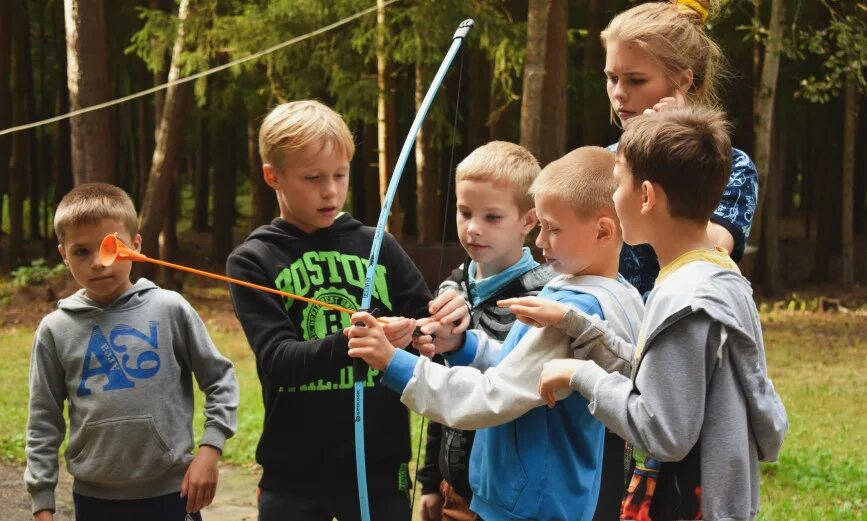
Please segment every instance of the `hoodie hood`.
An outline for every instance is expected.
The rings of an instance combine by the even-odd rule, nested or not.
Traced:
[[[123,311],[135,308],[147,302],[155,290],[159,289],[154,283],[145,278],[140,278],[136,283],[123,293],[114,301],[107,305],[102,305],[86,296],[83,288],[72,295],[58,302],[58,308],[70,313],[80,314],[84,316],[113,311]]]
[[[300,239],[314,239],[318,237],[327,237],[332,238],[357,232],[364,224],[352,217],[349,213],[341,212],[331,226],[317,230],[309,234],[280,217],[273,219],[271,223],[259,227],[250,234],[246,241],[259,240],[267,243],[278,244]]]

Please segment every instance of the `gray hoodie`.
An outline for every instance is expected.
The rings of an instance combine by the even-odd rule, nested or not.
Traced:
[[[772,461],[777,458],[787,427],[786,411],[767,374],[761,327],[749,284],[741,275],[712,263],[699,261],[686,264],[665,279],[650,293],[630,379],[618,373],[609,373],[594,364],[585,364],[576,371],[571,380],[572,387],[590,400],[591,413],[639,450],[662,462],[679,462],[698,451],[701,483],[701,511],[705,520],[739,520],[755,518],[759,505],[759,461]],[[608,329],[598,318],[584,314],[580,328],[573,322],[571,336],[579,329],[588,332]],[[610,343],[619,343],[615,336],[607,334]]]
[[[58,303],[58,309],[43,319],[35,335],[30,368],[30,399],[27,431],[25,483],[31,495],[33,512],[44,509],[54,510],[54,490],[58,477],[58,450],[65,436],[64,401],[69,403],[70,438],[65,455],[69,472],[74,476],[73,490],[82,495],[106,499],[140,499],[178,492],[192,456],[193,374],[204,395],[205,428],[200,442],[222,450],[225,440],[235,433],[239,390],[231,362],[217,352],[198,313],[179,294],[161,289],[146,279],[141,279],[108,306],[102,306],[86,297],[83,289]]]

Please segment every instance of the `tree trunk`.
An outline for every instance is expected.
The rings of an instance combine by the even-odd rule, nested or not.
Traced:
[[[194,188],[195,194],[195,205],[192,226],[193,230],[198,231],[204,231],[208,229],[208,225],[210,193],[210,141],[209,128],[207,122],[210,120],[203,114],[199,119],[199,144],[197,154]]]
[[[761,270],[761,278],[765,283],[764,288],[768,296],[779,295],[782,289],[781,271],[779,263],[779,234],[778,225],[780,214],[781,185],[784,161],[781,156],[784,150],[785,136],[777,127],[772,138],[772,160],[768,167],[772,175],[767,175],[767,180],[764,190],[766,194],[763,212],[763,217],[768,225],[764,228],[761,238],[761,247],[759,251],[759,258],[762,262]]]
[[[250,227],[251,231],[260,226],[270,223],[276,214],[276,197],[274,191],[264,182],[261,159],[258,147],[258,135],[252,115],[247,116],[247,153],[250,188],[252,197],[251,206]]]
[[[568,112],[567,101],[568,57],[568,41],[567,34],[569,19],[569,8],[567,0],[552,0],[549,5],[550,11],[548,18],[545,59],[545,70],[542,99],[542,114],[541,137],[539,161],[544,166],[564,155],[566,151],[566,137]]]
[[[423,123],[416,138],[415,152],[416,166],[416,206],[418,237],[418,244],[432,244],[440,239],[441,232],[440,225],[439,164],[440,156],[432,145],[432,122],[427,118]],[[432,76],[431,72],[428,67],[416,63],[415,72],[415,107],[419,110],[425,95],[427,86]]]
[[[212,234],[213,261],[223,266],[233,246],[232,230],[234,222],[234,214],[236,162],[234,126],[224,122],[216,126],[213,147],[212,149],[216,155],[214,165],[214,209],[213,217]]]
[[[24,236],[24,203],[30,174],[29,169],[33,130],[12,133],[11,155],[9,161],[9,195],[10,235],[9,250],[7,260],[10,267],[16,266],[23,258]],[[29,42],[29,26],[25,0],[20,0],[12,6],[14,21],[12,28],[12,50],[15,64],[11,75],[13,96],[12,113],[13,124],[17,125],[32,121],[33,89]]]
[[[364,209],[364,223],[372,226],[376,225],[381,206],[381,200],[379,191],[370,188],[380,186],[379,171],[379,165],[378,130],[377,126],[371,125],[364,125],[362,145],[361,149],[364,156],[364,166],[362,174],[362,186],[365,186],[363,203]]]
[[[146,254],[157,251],[158,237],[166,217],[168,207],[171,203],[169,188],[178,166],[182,143],[183,124],[191,89],[191,82],[169,87],[166,93],[162,117],[159,123],[156,144],[152,158],[147,190],[140,209],[140,232],[142,236],[142,251]],[[172,81],[180,77],[181,56],[184,43],[184,32],[189,0],[181,0],[179,8],[179,19],[178,30],[173,49],[169,80]],[[152,264],[144,263],[140,273],[144,276],[153,275]]]
[[[854,220],[853,229],[855,234],[864,234],[867,221],[867,200],[867,159],[867,127],[867,119],[864,112],[859,111],[859,127],[856,133],[856,155],[855,162],[854,199],[853,208]]]
[[[7,1],[0,1],[0,100],[12,100],[9,81],[11,70],[12,40],[12,3]],[[12,136],[8,135],[0,137],[0,230],[2,230],[5,194],[8,194],[10,176],[9,171],[10,153]],[[9,128],[12,123],[12,104],[7,102],[0,102],[0,128]],[[7,259],[0,259],[1,263]]]
[[[543,99],[545,76],[547,31],[549,14],[553,0],[529,0],[529,4],[527,28],[527,45],[524,65],[520,127],[520,144],[526,148],[536,157],[540,157],[542,148],[542,135]]]
[[[179,186],[179,177],[176,172],[172,179],[165,197],[169,200],[166,217],[159,235],[159,258],[171,262],[176,261],[178,252],[177,223],[178,214],[177,209]],[[159,283],[162,287],[176,291],[181,291],[182,286],[179,272],[171,268],[161,267],[159,271]]]
[[[55,207],[66,193],[74,187],[74,178],[72,170],[71,149],[71,127],[69,119],[57,122],[57,136],[53,176],[54,180],[54,201]],[[70,99],[66,74],[67,70],[65,41],[58,36],[64,33],[60,30],[63,26],[63,14],[58,12],[52,19],[53,27],[53,32],[56,36],[54,50],[58,77],[56,81],[55,104],[55,110],[57,114],[69,113]]]
[[[468,74],[466,79],[468,83],[469,101],[465,105],[468,116],[466,149],[472,150],[490,141],[490,131],[488,127],[488,120],[490,116],[491,90],[492,86],[491,67],[483,50],[471,47],[466,49],[469,66],[468,70],[472,71],[472,77]],[[447,175],[453,175],[453,172],[448,172]]]
[[[64,0],[66,29],[67,61],[67,78],[70,97],[70,109],[76,110],[106,101],[109,96],[109,79],[104,8],[103,0]],[[71,119],[71,139],[73,174],[76,185],[90,181],[101,181],[111,183],[115,182],[113,139],[110,112],[101,110],[78,116]]]
[[[36,91],[34,83],[34,74],[30,33],[30,18],[26,1],[22,1],[16,19],[16,35],[18,47],[16,54],[16,71],[18,75],[24,98],[17,98],[18,102],[24,104],[23,122],[34,121],[36,112]],[[37,134],[41,129],[32,129],[20,133],[25,141],[26,155],[23,159],[25,176],[23,186],[27,188],[29,202],[28,229],[28,238],[33,241],[40,238],[39,227],[39,216],[40,204],[39,189],[41,172],[38,168]]]
[[[150,141],[147,139],[148,131],[148,123],[146,106],[146,102],[142,99],[137,99],[136,104],[136,160],[138,172],[136,179],[136,198],[140,206],[143,201],[146,192],[149,169],[148,145]]]
[[[813,281],[821,283],[831,281],[832,261],[841,253],[840,234],[842,226],[840,218],[840,202],[842,198],[841,182],[842,136],[840,125],[830,121],[827,114],[833,114],[843,110],[841,99],[833,99],[827,104],[813,108],[818,116],[813,124],[816,129],[816,142],[821,145],[813,147],[814,157],[814,176],[816,211],[815,233],[816,239]]]
[[[853,210],[856,128],[858,120],[859,104],[857,86],[851,78],[846,80],[844,99],[843,151],[842,164],[842,244],[842,284],[845,289],[853,286],[855,281],[854,255]]]
[[[51,202],[49,198],[51,182],[49,174],[52,170],[51,136],[48,127],[39,128],[38,152],[34,154],[41,158],[41,164],[33,160],[40,179],[40,186],[45,186],[44,190],[38,190],[37,195],[40,207],[44,207],[42,214],[37,213],[36,219],[40,237],[50,238],[54,235],[51,230],[50,215]],[[39,18],[39,86],[40,97],[38,111],[38,115],[40,119],[51,114],[53,102],[52,97],[47,86],[47,79],[48,73],[46,63],[49,50],[45,44],[47,37],[46,19],[44,15],[45,5],[41,3],[42,14]],[[44,257],[48,257],[50,252],[49,241],[45,241],[43,245]],[[31,186],[31,198],[34,198],[33,186]]]
[[[754,243],[770,249],[762,255],[765,260],[765,286],[769,295],[776,295],[780,292],[779,262],[777,246],[762,240],[761,236],[763,228],[776,227],[778,223],[775,215],[768,215],[767,220],[762,213],[765,196],[768,192],[769,178],[779,174],[772,171],[771,155],[776,91],[780,59],[780,54],[785,6],[783,0],[772,0],[770,22],[768,28],[768,38],[761,70],[761,78],[755,100],[754,113],[755,144],[754,149],[760,187],[766,187],[759,190],[759,199],[751,233]],[[771,234],[776,237],[776,229]]]
[[[605,27],[608,20],[604,8],[608,4],[603,0],[590,0],[587,9],[587,35],[585,39],[583,62],[583,104],[581,108],[583,115],[583,144],[590,145],[604,146],[608,144],[604,139],[607,134],[606,130],[611,116],[610,104],[607,97],[603,95],[604,79],[603,71],[605,60],[605,53],[600,40],[600,33]]]
[[[389,182],[396,163],[398,142],[397,137],[397,116],[394,68],[388,57],[385,47],[387,31],[384,0],[377,0],[377,69],[378,101],[377,107],[378,125],[379,184],[380,206],[384,203]],[[398,195],[396,192],[388,220],[387,228],[399,242],[402,234],[401,225],[401,214]]]

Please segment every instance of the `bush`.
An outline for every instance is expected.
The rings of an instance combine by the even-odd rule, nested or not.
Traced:
[[[39,284],[59,273],[66,269],[64,264],[60,263],[53,267],[48,267],[45,263],[45,259],[41,259],[34,260],[30,266],[23,266],[18,268],[12,272],[14,286],[19,287],[29,286]]]

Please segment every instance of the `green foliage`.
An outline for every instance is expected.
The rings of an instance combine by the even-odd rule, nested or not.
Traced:
[[[18,268],[12,272],[13,281],[13,285],[17,287],[24,287],[39,284],[59,273],[66,269],[63,263],[58,264],[53,267],[47,266],[45,259],[40,258],[32,262],[30,266],[23,266]]]
[[[222,85],[219,93],[206,92],[204,79],[197,82],[195,92],[200,107],[207,101],[211,111],[229,110],[239,96],[249,114],[262,114],[269,105],[302,98],[318,98],[331,105],[351,123],[375,124],[378,89],[376,78],[377,22],[375,14],[369,14],[346,25],[233,68],[233,80]],[[470,45],[484,50],[493,65],[492,93],[498,103],[506,105],[518,99],[513,86],[522,73],[526,22],[514,20],[501,2],[493,0],[464,1],[460,0],[421,0],[405,4],[399,3],[386,7],[386,28],[382,41],[387,56],[398,68],[398,74],[404,75],[418,64],[425,74],[431,75],[447,50],[454,32],[461,20],[473,17],[477,28],[470,33]],[[182,70],[185,75],[246,56],[315,30],[370,7],[370,0],[337,0],[331,3],[312,0],[279,0],[270,2],[210,1],[193,3],[185,25],[186,39]],[[137,54],[154,72],[165,69],[177,29],[177,14],[143,8],[138,10],[145,25],[134,35],[126,52]],[[428,116],[433,124],[432,144],[439,147],[451,125],[450,110],[446,96],[440,96]]]
[[[822,3],[829,12],[831,19],[827,26],[816,29],[806,29],[794,28],[796,49],[790,54],[799,57],[812,54],[819,58],[820,67],[818,71],[810,74],[800,81],[800,88],[796,95],[801,96],[812,102],[823,104],[838,96],[844,85],[848,82],[854,83],[861,93],[867,92],[864,69],[867,65],[867,24],[865,20],[866,7],[862,4],[858,4],[859,9],[858,14],[842,14],[836,6],[840,2],[828,2],[823,0]]]

